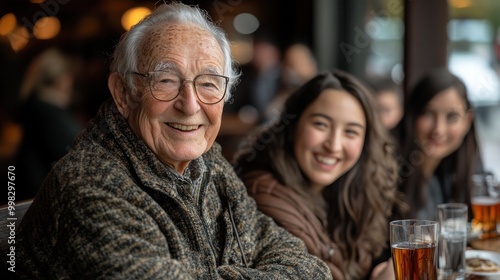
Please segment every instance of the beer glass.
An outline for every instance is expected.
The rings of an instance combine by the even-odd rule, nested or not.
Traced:
[[[472,177],[473,184],[471,198],[472,214],[473,212],[472,226],[474,230],[481,232],[481,238],[484,239],[492,238],[497,236],[497,232],[496,227],[497,217],[500,213],[496,214],[500,208],[499,206],[500,202],[500,198],[491,194],[489,174],[474,174]]]
[[[499,182],[496,178],[492,178],[490,190],[491,190],[490,194],[499,199],[500,199],[500,180]],[[498,203],[497,206],[496,210],[497,216],[496,214],[497,229],[497,233],[499,232],[500,220],[500,203]]]
[[[395,280],[437,280],[437,263],[438,223],[435,221],[421,220],[397,220],[390,222],[390,240],[395,276]]]
[[[468,208],[466,204],[460,203],[446,203],[444,204],[439,204],[437,207],[438,220],[440,229],[439,232],[438,257],[438,270],[440,279],[447,280],[464,279],[466,267],[465,264],[465,252],[467,240],[467,234]]]
[[[500,181],[491,173],[487,173],[482,176],[485,184],[486,183],[488,185],[489,195],[494,197],[500,199]],[[499,231],[498,227],[500,223],[500,203],[497,204],[496,214],[497,230],[497,234]]]

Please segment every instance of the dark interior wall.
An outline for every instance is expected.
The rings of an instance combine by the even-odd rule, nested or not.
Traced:
[[[448,5],[447,0],[405,0],[405,18],[404,61],[404,68],[405,78],[404,83],[405,91],[408,92],[419,77],[429,69],[446,66],[447,60],[447,48],[448,38],[447,33],[448,11]]]
[[[350,0],[338,0],[338,9],[335,13],[337,17],[338,32],[339,38],[338,37],[339,43],[336,47],[337,63],[331,66],[350,72],[363,80],[365,77],[365,69],[366,59],[369,52],[367,49],[370,45],[370,40],[366,31],[366,16],[368,4],[368,0],[348,1]]]

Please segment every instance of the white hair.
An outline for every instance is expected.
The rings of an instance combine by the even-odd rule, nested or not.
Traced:
[[[214,36],[222,50],[224,58],[224,74],[230,78],[225,98],[225,102],[230,99],[233,86],[236,85],[240,74],[235,68],[231,55],[230,44],[225,32],[211,21],[208,13],[195,6],[191,6],[181,3],[163,4],[156,8],[153,12],[131,28],[128,32],[124,33],[116,47],[113,56],[113,60],[110,68],[111,72],[117,72],[123,77],[131,94],[135,95],[137,90],[133,77],[127,74],[133,71],[137,71],[137,66],[138,50],[151,28],[162,28],[170,24],[177,23],[184,23],[193,24],[206,30]]]

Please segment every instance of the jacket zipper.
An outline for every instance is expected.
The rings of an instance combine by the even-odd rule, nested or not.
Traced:
[[[192,205],[193,203],[195,210],[196,208],[198,203],[200,203],[200,210],[196,212],[199,218],[199,219],[203,233],[204,233],[205,237],[201,236],[198,236],[199,240],[204,240],[208,241],[210,249],[211,256],[213,261],[214,267],[217,267],[217,256],[216,252],[215,247],[209,237],[209,233],[203,220],[203,216],[202,213],[203,209],[202,205],[203,205],[202,201],[200,201],[191,195],[189,200]],[[201,192],[201,187],[198,191],[200,192],[199,197],[203,197],[203,195]],[[202,180],[205,181],[205,179]]]

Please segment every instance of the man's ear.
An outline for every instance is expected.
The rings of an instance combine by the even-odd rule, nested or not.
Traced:
[[[129,112],[129,106],[132,105],[127,103],[129,103],[124,82],[120,76],[117,72],[112,72],[108,79],[108,87],[116,105],[120,113],[123,117],[128,118]]]

